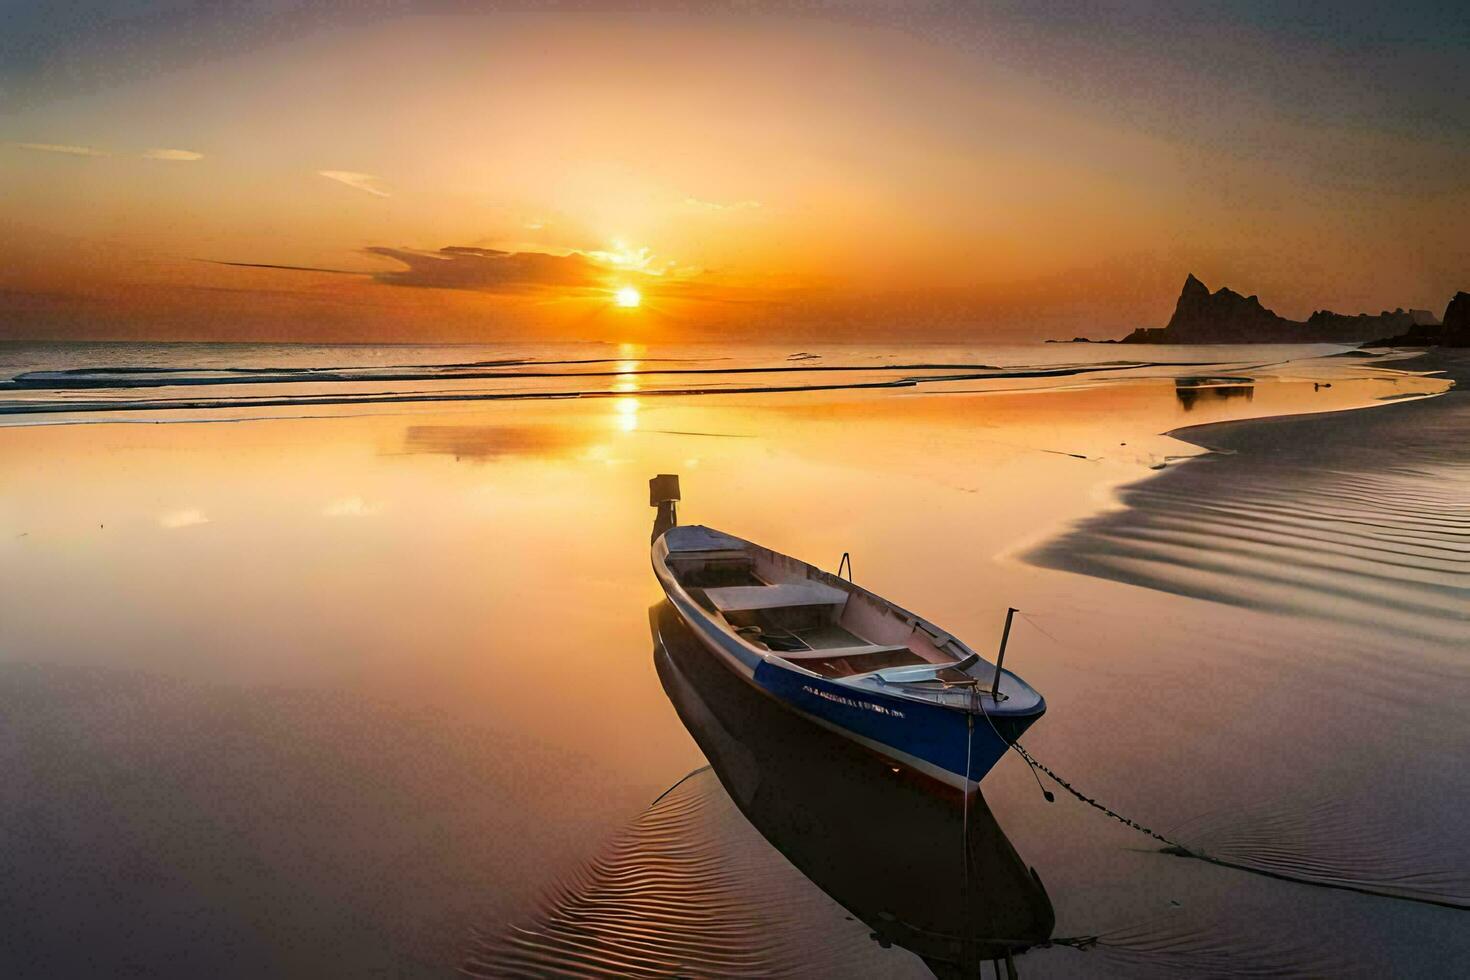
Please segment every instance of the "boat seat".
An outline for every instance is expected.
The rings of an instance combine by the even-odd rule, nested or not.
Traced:
[[[883,645],[870,644],[847,647],[783,652],[777,654],[784,659],[795,662],[803,660],[830,660],[893,654],[905,652],[912,654],[912,650],[906,645]]]
[[[841,606],[848,600],[848,592],[814,581],[804,581],[752,586],[732,586],[706,589],[706,595],[720,613],[814,606]]]
[[[672,563],[715,562],[725,562],[742,561],[748,563],[752,561],[751,557],[745,550],[729,549],[712,549],[696,550],[671,551],[667,559]]]

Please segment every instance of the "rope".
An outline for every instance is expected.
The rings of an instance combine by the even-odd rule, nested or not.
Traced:
[[[973,726],[973,713],[967,713],[965,784],[962,788],[962,856],[964,875],[964,889],[965,901],[968,906],[969,899],[969,854],[968,815],[971,791],[969,784],[972,770]],[[972,706],[975,698],[973,685],[971,690]]]
[[[1027,613],[1017,610],[1017,614],[1019,615],[1045,636],[1058,646],[1062,646],[1061,642]]]
[[[1005,743],[1021,752],[1023,757],[1029,764],[1033,764],[1030,759],[1019,746],[1017,742],[1010,742],[1002,736],[995,724],[983,707],[983,702],[979,702],[974,699],[974,689],[972,685],[972,709],[977,706],[999,741]],[[1030,770],[1036,782],[1039,789],[1048,803],[1054,802],[1054,796],[1043,787],[1033,768]]]
[[[970,877],[970,845],[968,829],[968,818],[971,794],[970,781],[972,770],[972,756],[974,737],[973,709],[976,699],[976,689],[973,683],[970,687],[972,712],[966,712],[966,746],[965,781],[962,787],[962,845],[961,852],[963,888],[962,892],[963,912],[963,921],[967,923],[970,921],[972,899]],[[962,947],[962,962],[964,958],[964,947]]]
[[[662,792],[647,806],[650,808],[656,805],[670,793],[689,779],[694,776],[712,769],[712,765],[706,764],[706,765],[695,769],[686,774]]]

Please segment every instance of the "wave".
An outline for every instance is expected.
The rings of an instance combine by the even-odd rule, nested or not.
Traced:
[[[610,358],[569,361],[540,361],[524,360],[355,368],[324,367],[278,368],[233,367],[208,369],[131,367],[28,371],[0,384],[0,390],[122,388],[238,384],[451,380],[514,377],[593,377],[679,375],[700,375],[929,370],[1000,372],[995,365],[962,363],[924,363],[885,365],[792,365],[659,368],[624,367],[598,371],[565,370],[566,365],[630,362]],[[1049,376],[1054,372],[1072,373],[1080,368],[1040,368],[1014,374],[1018,377]],[[637,363],[652,363],[641,358]]]
[[[929,362],[875,365],[784,365],[566,370],[567,362],[503,362],[492,368],[464,369],[462,365],[425,365],[402,368],[213,368],[204,370],[177,368],[96,368],[25,372],[0,385],[0,389],[27,396],[0,401],[0,415],[239,409],[243,408],[556,399],[595,397],[698,396],[720,394],[756,394],[902,388],[961,381],[1071,377],[1178,365],[1139,361],[998,368],[992,365]],[[161,387],[207,388],[221,385],[233,388],[231,393],[142,398],[110,393]],[[466,381],[535,382],[550,379],[597,379],[592,383],[545,387],[488,387],[469,389],[453,384]],[[427,381],[449,383],[446,388],[365,391],[347,386],[375,383]],[[839,380],[753,384],[739,380],[756,375],[776,375],[782,378],[816,375],[826,377],[835,373],[853,375]],[[250,387],[266,385],[300,385],[308,390],[263,394],[250,393]],[[647,379],[679,379],[689,377],[709,379],[707,383],[694,385],[673,380],[651,386]],[[636,391],[608,383],[614,379],[643,379]],[[91,399],[71,396],[71,391],[97,391]]]

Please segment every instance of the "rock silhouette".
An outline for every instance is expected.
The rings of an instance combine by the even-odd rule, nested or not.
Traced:
[[[1185,282],[1169,324],[1162,328],[1139,328],[1123,339],[1124,343],[1227,344],[1254,343],[1361,343],[1375,337],[1404,335],[1417,328],[1439,327],[1438,322],[1430,311],[1397,309],[1376,314],[1344,315],[1328,310],[1315,311],[1306,321],[1289,320],[1264,307],[1256,295],[1244,296],[1224,286],[1212,293],[1202,281],[1190,273]]]
[[[1401,334],[1370,341],[1364,346],[1429,346],[1470,347],[1470,293],[1459,290],[1450,302],[1440,323],[1417,323]]]

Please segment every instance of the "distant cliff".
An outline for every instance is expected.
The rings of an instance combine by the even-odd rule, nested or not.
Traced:
[[[1388,336],[1367,342],[1364,346],[1433,346],[1470,347],[1470,293],[1459,291],[1451,300],[1440,323],[1417,323],[1404,332],[1394,336]]]
[[[1247,297],[1223,287],[1213,293],[1191,273],[1186,280],[1170,322],[1164,328],[1139,328],[1123,339],[1124,343],[1223,344],[1258,343],[1328,343],[1357,344],[1372,338],[1405,334],[1414,328],[1439,324],[1431,312],[1422,310],[1385,311],[1377,315],[1345,315],[1326,310],[1315,311],[1306,321],[1289,320],[1262,306],[1255,295]]]

